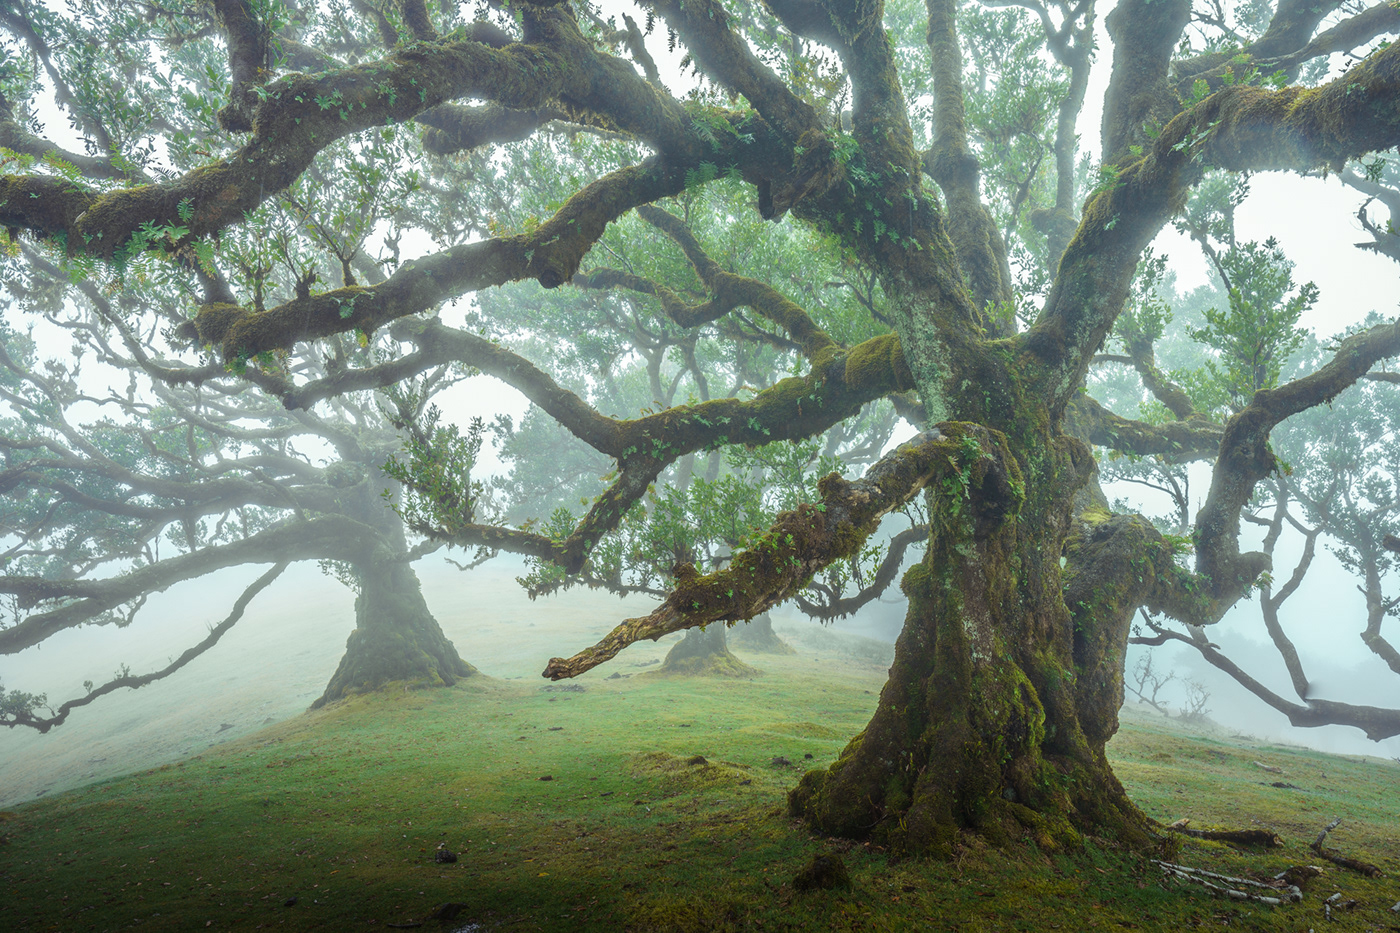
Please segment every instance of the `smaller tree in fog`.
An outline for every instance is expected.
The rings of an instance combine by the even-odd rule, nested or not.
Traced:
[[[86,681],[86,694],[62,700],[0,685],[0,725],[50,730],[77,709],[121,688],[137,688],[170,675],[209,650],[244,616],[252,600],[294,562],[313,561],[355,591],[355,621],[344,655],[316,705],[396,679],[445,685],[475,673],[443,633],[424,601],[412,564],[441,545],[409,541],[400,512],[402,495],[394,474],[432,442],[433,398],[462,377],[459,367],[439,365],[382,393],[343,391],[314,411],[290,395],[289,371],[324,379],[349,366],[371,366],[392,356],[391,341],[332,337],[320,345],[234,367],[183,364],[160,354],[160,333],[182,322],[176,297],[150,281],[142,298],[121,290],[110,299],[90,281],[73,282],[51,262],[25,248],[29,275],[9,278],[10,311],[28,311],[30,330],[0,329],[0,457],[0,534],[4,535],[0,581],[0,654],[12,654],[41,645],[59,633],[93,625],[132,626],[153,594],[231,567],[265,567],[197,644],[187,645],[161,669],[137,672],[124,665]],[[469,474],[481,442],[480,425],[417,461],[418,468]],[[69,352],[56,358],[36,343],[35,334],[67,333]],[[486,515],[479,503],[459,506]]]

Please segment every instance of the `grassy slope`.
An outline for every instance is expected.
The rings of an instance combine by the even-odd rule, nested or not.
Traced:
[[[1191,733],[1163,721],[1135,717],[1112,746],[1118,772],[1136,800],[1161,821],[1190,815],[1197,825],[1271,826],[1286,838],[1286,849],[1244,854],[1217,843],[1186,842],[1177,860],[1230,873],[1272,874],[1292,864],[1317,862],[1305,845],[1336,814],[1347,818],[1330,843],[1384,867],[1388,876],[1374,881],[1337,868],[1313,883],[1303,903],[1281,908],[1225,902],[1193,886],[1163,883],[1152,865],[1100,844],[1073,855],[988,851],[971,844],[954,863],[890,862],[881,852],[854,845],[844,853],[854,881],[850,890],[796,894],[790,880],[812,854],[829,847],[786,816],[783,797],[804,766],[827,764],[867,719],[883,678],[877,668],[811,658],[810,650],[796,657],[744,656],[768,673],[753,681],[590,675],[580,693],[480,678],[450,690],[383,693],[307,714],[190,759],[20,806],[0,828],[0,930],[376,929],[423,919],[437,905],[451,901],[467,905],[452,924],[423,927],[468,930],[1184,930],[1199,926],[1254,930],[1307,930],[1322,923],[1321,899],[1337,890],[1361,904],[1327,927],[1338,931],[1400,928],[1400,917],[1387,909],[1400,898],[1396,767],[1388,761],[1347,759]],[[440,843],[460,855],[455,865],[433,863]],[[1284,775],[1266,774],[1252,761],[1284,767]],[[1300,790],[1267,788],[1264,780],[1294,783]]]

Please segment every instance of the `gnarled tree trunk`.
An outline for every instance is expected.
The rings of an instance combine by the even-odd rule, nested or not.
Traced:
[[[1071,516],[1075,495],[1094,470],[1087,447],[1059,434],[1013,450],[1001,433],[946,423],[942,429],[969,428],[964,445],[978,439],[984,454],[973,468],[926,492],[933,530],[924,561],[907,571],[902,586],[911,603],[891,671],[872,721],[830,768],[808,773],[790,795],[790,809],[824,833],[876,838],[901,853],[949,856],[960,830],[971,830],[995,843],[1028,835],[1044,848],[1076,844],[1084,833],[1104,834],[1134,844],[1148,843],[1147,819],[1129,800],[1105,759],[1104,746],[1116,728],[1129,612],[1116,601],[1073,616],[1067,606],[1061,557],[1083,533]]]
[[[356,628],[347,641],[346,651],[322,696],[313,704],[313,709],[351,694],[373,691],[392,681],[405,681],[415,685],[434,686],[449,685],[478,671],[460,657],[427,607],[416,574],[404,560],[389,560],[360,569],[360,591],[355,603]]]
[[[379,491],[387,487],[397,492],[399,484],[374,466],[343,463],[343,500],[346,511],[379,532],[377,539],[356,543],[354,559],[349,562],[357,579],[356,627],[347,641],[346,652],[322,695],[313,705],[313,709],[348,695],[372,691],[396,680],[424,686],[450,685],[478,671],[460,657],[428,608],[418,579],[409,562],[402,520],[385,502]],[[370,454],[369,463],[382,462],[383,451]]]

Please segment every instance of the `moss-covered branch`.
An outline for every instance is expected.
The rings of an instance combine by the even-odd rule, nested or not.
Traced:
[[[1284,2],[1279,4],[1268,28],[1260,38],[1239,48],[1209,52],[1174,63],[1173,78],[1177,92],[1184,98],[1191,97],[1194,81],[1205,80],[1213,91],[1238,78],[1245,69],[1254,68],[1265,74],[1280,72],[1294,79],[1303,65],[1318,58],[1365,45],[1379,36],[1400,30],[1400,13],[1391,2],[1381,2],[1343,20],[1314,36],[1317,26],[1340,5],[1336,0],[1325,3]]]
[[[432,23],[424,0],[394,0],[405,25],[417,41],[431,41],[437,39],[437,32]]]
[[[793,596],[822,568],[854,554],[888,513],[900,507],[926,487],[944,477],[995,471],[996,463],[988,452],[1001,448],[984,427],[961,424],[949,424],[919,436],[879,461],[859,480],[847,481],[832,473],[819,483],[820,501],[780,515],[770,530],[723,569],[702,577],[686,564],[676,568],[674,590],[663,604],[647,616],[626,620],[597,644],[571,658],[552,658],[542,675],[554,680],[576,676],[610,659],[629,644],[700,625],[748,620]]]
[[[1164,456],[1175,462],[1208,459],[1218,452],[1224,428],[1203,418],[1157,424],[1122,418],[1088,395],[1077,395],[1066,408],[1065,423],[1067,431],[1095,445],[1135,456]]]
[[[185,230],[176,245],[213,234],[234,223],[285,188],[307,168],[316,154],[337,140],[375,126],[405,122],[438,105],[464,97],[481,98],[511,109],[532,110],[560,101],[610,115],[621,127],[653,143],[664,153],[690,159],[689,167],[715,157],[709,146],[688,130],[689,120],[680,105],[640,78],[627,63],[591,49],[566,10],[526,10],[532,41],[497,49],[468,37],[402,45],[382,60],[311,75],[295,73],[263,87],[252,115],[252,137],[236,153],[166,183],[101,193],[53,176],[19,175],[0,177],[0,224],[63,239],[68,250],[111,259],[147,243],[140,230]]]
[[[584,256],[613,220],[633,207],[684,190],[685,171],[656,157],[614,172],[579,190],[553,217],[529,233],[460,245],[402,264],[386,282],[373,287],[352,286],[298,298],[260,313],[228,303],[204,305],[183,332],[194,342],[214,345],[226,360],[246,359],[266,351],[288,348],[298,342],[356,330],[370,332],[396,319],[434,309],[448,300],[476,290],[533,277],[550,289],[570,280]]]
[[[962,76],[963,60],[957,32],[956,18],[958,3],[954,0],[925,0],[929,18],[928,37],[932,60],[936,140],[923,159],[924,167],[944,192],[948,214],[948,230],[974,299],[979,307],[1002,304],[1012,298],[1011,275],[1002,236],[981,197],[981,167],[969,143]]]
[[[1144,126],[1163,123],[1177,112],[1179,108],[1167,80],[1172,55],[1190,18],[1191,0],[1123,0],[1105,17],[1105,26],[1113,41],[1113,61],[1109,86],[1105,94],[1102,122],[1102,149],[1106,163],[1114,161],[1131,145],[1145,143]]]
[[[438,155],[448,155],[473,149],[481,146],[514,142],[528,138],[548,122],[570,120],[570,115],[560,108],[548,106],[529,110],[509,109],[496,104],[477,106],[444,105],[420,115],[418,120],[429,128],[423,134],[423,144],[428,151]]]
[[[1273,427],[1293,414],[1330,401],[1362,377],[1381,359],[1400,354],[1400,322],[1380,325],[1342,340],[1330,362],[1312,373],[1274,389],[1258,391],[1248,406],[1231,418],[1225,427],[1208,497],[1196,520],[1198,570],[1212,581],[1215,597],[1231,602],[1251,587],[1259,574],[1271,564],[1264,553],[1239,553],[1239,515],[1252,495],[1256,483],[1276,469],[1276,461],[1268,440]]]
[[[680,37],[690,51],[695,63],[717,82],[744,96],[770,125],[794,142],[810,130],[819,130],[821,125],[817,112],[753,54],[747,42],[730,27],[730,16],[721,3],[711,0],[643,0],[642,6],[655,10]]]
[[[238,133],[249,132],[253,129],[252,114],[256,105],[258,88],[267,82],[270,33],[265,24],[261,22],[247,0],[214,0],[213,6],[227,40],[231,80],[229,103],[218,112],[218,121],[225,131]]]
[[[1303,170],[1322,165],[1339,167],[1349,159],[1400,144],[1400,47],[1399,43],[1376,52],[1333,81],[1313,90],[1294,87],[1281,90],[1236,86],[1222,90],[1170,120],[1143,155],[1117,169],[1088,202],[1080,227],[1064,256],[1043,315],[1022,339],[1026,348],[1045,363],[1046,395],[1063,406],[1081,383],[1090,359],[1102,344],[1124,304],[1139,255],[1210,166],[1244,172],[1271,169]]]

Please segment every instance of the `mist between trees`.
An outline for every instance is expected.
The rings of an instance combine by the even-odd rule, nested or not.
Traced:
[[[412,564],[445,548],[465,570],[507,551],[528,559],[521,585],[538,598],[581,585],[658,601],[590,646],[562,645],[543,673],[561,680],[602,665],[632,642],[706,626],[706,652],[723,657],[723,628],[789,604],[817,622],[847,615],[899,584],[910,605],[877,712],[834,765],[801,778],[790,810],[824,833],[875,838],[901,852],[947,855],[959,831],[1072,847],[1088,832],[1145,845],[1153,829],[1108,767],[1129,646],[1184,646],[1297,726],[1348,725],[1376,741],[1400,733],[1400,708],[1326,696],[1291,637],[1293,601],[1321,549],[1331,550],[1365,595],[1364,614],[1332,622],[1399,675],[1400,655],[1381,629],[1394,610],[1397,388],[1400,327],[1385,308],[1339,335],[1300,326],[1319,296],[1274,240],[1240,240],[1234,219],[1255,171],[1330,173],[1354,191],[1363,249],[1398,261],[1400,112],[1400,14],[1393,5],[1272,3],[1194,8],[1182,0],[1122,0],[1109,14],[1100,153],[1079,149],[1098,13],[1093,3],[643,1],[638,18],[583,2],[455,5],[220,1],[186,7],[5,5],[0,218],[8,229],[0,380],[6,655],[92,625],[136,626],[149,594],[233,566],[260,573],[197,643],[173,646],[167,666],[95,675],[81,695],[49,698],[6,683],[0,723],[48,731],[110,694],[170,675],[217,644],[289,565],[311,561],[355,592],[355,630],[316,706],[393,682],[449,685],[478,675],[433,619]],[[1282,690],[1210,636],[1226,611],[1249,602],[1289,678]],[[443,395],[476,374],[498,379],[531,401],[525,416],[455,420],[442,412]],[[1213,281],[1184,293],[1151,242],[1172,226],[1199,246]],[[83,152],[61,149],[34,118],[44,84],[83,138]],[[1102,492],[1107,481],[1151,487],[1170,505],[1147,517]],[[71,349],[56,355],[35,340],[60,331]],[[1193,463],[1208,464],[1208,489],[1189,489]],[[664,83],[654,54],[684,56]],[[506,467],[490,476],[479,466],[489,448]]]

